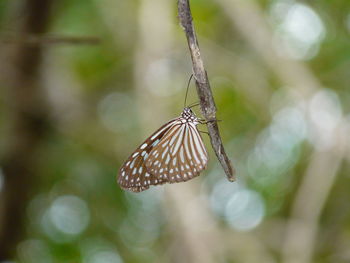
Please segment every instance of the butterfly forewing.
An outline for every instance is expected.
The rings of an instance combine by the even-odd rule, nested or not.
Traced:
[[[172,120],[161,127],[154,133],[142,144],[135,151],[128,159],[121,168],[119,172],[118,182],[122,188],[135,192],[139,192],[148,189],[150,185],[155,185],[187,181],[199,175],[201,171],[205,169],[208,161],[208,155],[199,132],[197,128],[198,120],[190,108],[185,108],[181,117]]]
[[[135,192],[139,192],[148,189],[150,185],[154,185],[161,184],[165,183],[166,181],[158,178],[152,174],[148,173],[145,165],[145,161],[148,157],[151,151],[161,140],[164,135],[173,125],[174,119],[161,127],[142,143],[131,155],[122,166],[119,171],[118,182],[123,189],[129,190]]]

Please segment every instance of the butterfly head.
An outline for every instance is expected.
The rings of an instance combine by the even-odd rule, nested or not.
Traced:
[[[198,119],[195,114],[191,109],[192,108],[186,107],[185,107],[182,112],[181,117],[183,118],[187,121],[195,122]]]

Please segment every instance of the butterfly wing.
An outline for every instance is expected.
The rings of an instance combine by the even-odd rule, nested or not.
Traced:
[[[125,162],[122,166],[119,171],[119,175],[117,180],[119,184],[123,189],[135,192],[139,192],[148,189],[150,185],[164,184],[166,181],[165,179],[161,179],[148,172],[145,165],[145,161],[148,157],[154,147],[161,141],[163,137],[176,123],[176,119],[174,119],[165,124],[156,131],[141,144],[131,155]]]
[[[179,118],[177,122],[169,129],[158,144],[152,148],[148,157],[145,163],[148,172],[160,180],[171,183],[187,181],[199,175],[201,171],[205,169],[208,161],[208,155],[199,132],[198,131],[196,125],[192,122],[186,122],[186,120]]]

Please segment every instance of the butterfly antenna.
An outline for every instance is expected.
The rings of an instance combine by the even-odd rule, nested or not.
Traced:
[[[193,75],[192,73],[188,81],[186,92],[184,104],[184,107],[186,107],[187,97],[190,83],[192,79]]]

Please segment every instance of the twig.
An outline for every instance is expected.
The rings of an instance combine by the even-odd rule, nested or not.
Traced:
[[[189,0],[178,0],[178,12],[180,23],[184,30],[187,40],[192,60],[193,73],[196,81],[197,92],[200,100],[201,111],[205,119],[208,121],[207,126],[213,149],[225,172],[229,181],[234,181],[235,179],[234,175],[235,171],[224,149],[217,124],[216,119],[216,108],[212,93],[203,61],[201,57],[200,51],[194,27],[192,21],[192,17],[190,9]]]
[[[87,36],[83,37],[71,36],[54,36],[26,35],[18,35],[20,36],[14,35],[15,36],[10,35],[12,36],[1,36],[0,39],[0,43],[3,44],[14,44],[37,45],[41,45],[64,44],[78,44],[95,45],[100,43],[100,39],[96,37]]]

